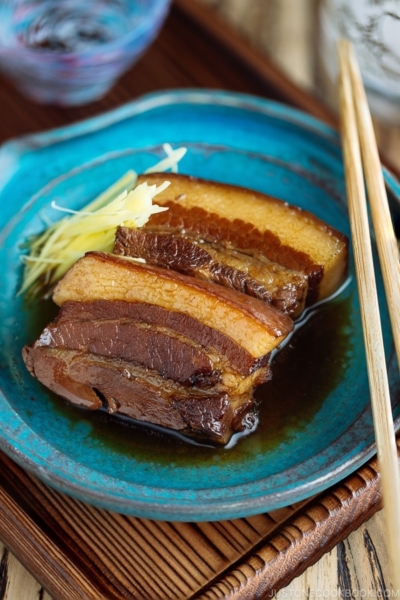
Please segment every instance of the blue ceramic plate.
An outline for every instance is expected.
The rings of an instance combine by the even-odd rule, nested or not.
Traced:
[[[21,356],[21,347],[33,341],[43,325],[55,315],[51,305],[30,303],[16,294],[21,280],[20,251],[27,238],[43,228],[42,214],[52,217],[51,200],[77,210],[131,168],[141,172],[161,158],[163,142],[189,148],[180,166],[181,172],[257,189],[309,210],[348,235],[349,231],[340,143],[337,135],[323,124],[292,109],[249,96],[221,92],[179,91],[150,95],[113,112],[70,127],[12,141],[2,147],[0,157],[1,255],[2,273],[0,341],[0,446],[7,454],[50,485],[73,496],[105,508],[144,517],[177,520],[208,520],[249,515],[283,506],[319,492],[356,469],[373,454],[373,431],[358,302],[352,264],[348,283],[337,297],[307,315],[307,320],[273,362],[274,381],[259,390],[260,422],[257,430],[228,449],[204,448],[121,424],[104,422],[103,417],[75,410],[53,396],[26,372]],[[400,385],[382,288],[379,280],[383,326],[395,418],[400,412]],[[386,179],[392,197],[398,198],[400,187],[388,173]]]

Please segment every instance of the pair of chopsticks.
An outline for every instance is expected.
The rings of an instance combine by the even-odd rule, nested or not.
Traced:
[[[378,460],[380,469],[389,556],[391,561],[393,587],[396,592],[400,590],[400,477],[387,374],[372,254],[363,173],[367,185],[369,201],[397,356],[400,364],[400,277],[398,248],[390,214],[382,171],[370,113],[365,92],[353,47],[348,41],[340,40],[338,45],[340,72],[340,103],[342,140],[350,220],[367,360],[368,374]]]

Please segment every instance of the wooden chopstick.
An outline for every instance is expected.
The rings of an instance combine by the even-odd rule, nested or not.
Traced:
[[[363,151],[363,162],[381,263],[397,352],[400,358],[399,327],[400,294],[398,252],[387,202],[385,187],[366,97],[352,45],[342,39],[338,44],[340,71],[340,101],[342,138],[348,203],[363,328],[367,359],[367,366],[378,460],[380,468],[388,548],[392,569],[392,583],[396,592],[400,591],[400,476],[388,381],[370,236],[360,148],[360,143]]]
[[[388,203],[384,180],[370,112],[368,106],[366,94],[353,48],[347,43],[345,47],[348,57],[358,129],[364,171],[368,192],[368,198],[371,211],[380,262],[388,305],[397,357],[400,364],[400,280],[398,247]]]

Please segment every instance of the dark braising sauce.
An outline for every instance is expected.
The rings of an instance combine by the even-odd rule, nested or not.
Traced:
[[[256,393],[259,422],[256,429],[247,436],[238,437],[235,444],[226,449],[198,445],[190,440],[149,425],[137,424],[127,419],[112,417],[102,411],[89,412],[70,405],[43,387],[43,393],[50,397],[54,410],[69,420],[71,433],[78,424],[83,423],[90,426],[91,433],[85,444],[91,438],[96,445],[100,444],[114,454],[134,457],[139,460],[149,461],[160,464],[173,464],[177,466],[204,465],[217,459],[224,463],[237,461],[257,453],[267,453],[298,432],[314,417],[328,395],[341,381],[348,366],[347,360],[348,352],[351,347],[350,299],[339,297],[322,305],[310,313],[306,322],[298,326],[291,338],[274,358],[272,364],[273,380],[259,387]],[[31,328],[26,337],[28,343],[33,342],[42,330],[55,316],[58,310],[51,301],[41,301],[29,306]]]

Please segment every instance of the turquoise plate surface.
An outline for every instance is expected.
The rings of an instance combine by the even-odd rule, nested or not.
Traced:
[[[54,219],[55,213],[50,207],[51,200],[77,210],[131,168],[141,172],[163,156],[162,143],[189,148],[179,167],[181,172],[228,183],[243,185],[265,192],[309,210],[349,236],[349,230],[340,142],[336,133],[314,119],[293,109],[250,96],[221,92],[183,90],[148,95],[117,110],[72,126],[7,142],[0,150],[0,240],[2,272],[1,280],[0,369],[0,447],[18,463],[55,488],[94,505],[142,517],[173,520],[208,520],[246,516],[290,504],[321,491],[355,470],[374,453],[373,431],[358,301],[352,261],[348,281],[337,296],[306,316],[305,322],[273,362],[274,381],[260,389],[260,422],[256,431],[241,439],[231,448],[219,449],[194,446],[151,430],[147,432],[124,423],[109,423],[104,415],[91,415],[73,408],[51,394],[27,373],[21,357],[22,346],[33,341],[42,327],[55,313],[50,304],[35,304],[16,294],[21,281],[21,247],[29,236],[43,230],[43,215]],[[400,402],[400,383],[382,287],[378,279],[383,328],[394,414],[399,426]],[[389,173],[384,174],[392,201],[399,200],[400,186]]]

